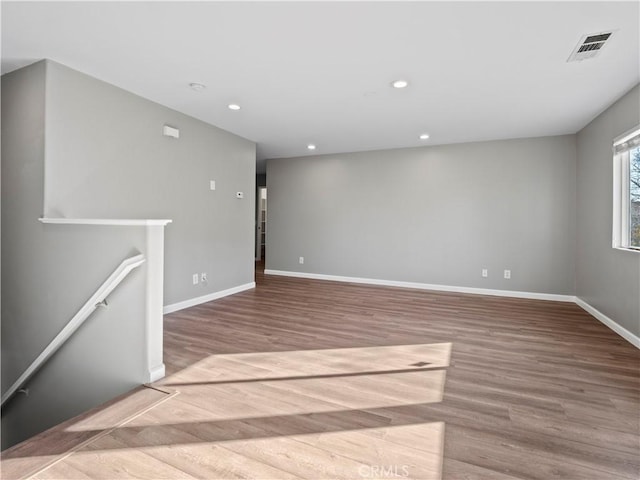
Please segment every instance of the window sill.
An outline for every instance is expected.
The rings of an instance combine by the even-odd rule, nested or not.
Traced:
[[[640,248],[634,247],[624,247],[618,246],[616,247],[612,247],[616,250],[640,254]]]
[[[44,217],[37,220],[45,224],[62,224],[85,225],[99,225],[122,226],[165,226],[173,221],[169,219],[100,219],[62,218]]]

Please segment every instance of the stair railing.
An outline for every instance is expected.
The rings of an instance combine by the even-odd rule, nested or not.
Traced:
[[[2,406],[18,392],[49,359],[53,354],[61,348],[64,344],[73,334],[89,317],[98,307],[107,305],[106,301],[106,297],[127,277],[130,272],[141,265],[146,261],[143,253],[124,260],[87,301],[67,324],[2,396],[0,406]]]

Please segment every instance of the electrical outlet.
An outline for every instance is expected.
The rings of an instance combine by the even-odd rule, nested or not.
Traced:
[[[488,269],[482,269],[482,270],[481,274],[483,278],[487,278],[488,276]]]
[[[505,269],[504,272],[504,278],[507,279],[511,279],[511,270]]]
[[[197,285],[199,282],[199,277],[197,273],[195,275],[194,273],[192,277],[193,285]]]
[[[207,277],[207,273],[206,272],[202,272],[204,273],[201,273],[200,280],[202,283],[206,283],[208,279]]]
[[[299,257],[299,264],[304,264],[304,257],[300,256],[302,257]]]

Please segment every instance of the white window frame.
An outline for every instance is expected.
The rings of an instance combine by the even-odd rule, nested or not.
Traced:
[[[630,180],[629,176],[630,168],[630,151],[636,148],[640,139],[640,124],[615,139],[613,143],[613,215],[612,246],[616,249],[633,252],[640,253],[640,248],[636,247],[630,245],[629,230],[630,208]]]

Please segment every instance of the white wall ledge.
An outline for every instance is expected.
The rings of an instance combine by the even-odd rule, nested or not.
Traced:
[[[61,224],[84,225],[98,225],[121,226],[165,226],[173,221],[170,219],[106,219],[76,218],[45,217],[37,219],[44,224]]]

